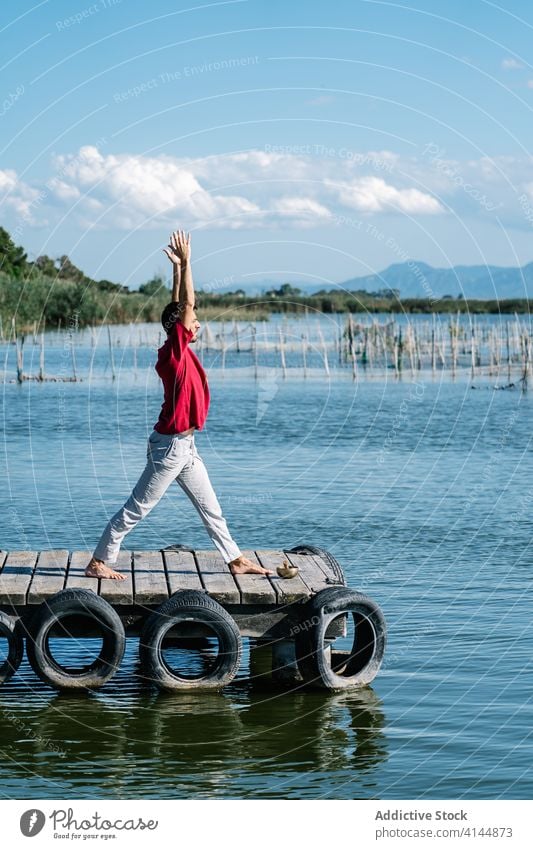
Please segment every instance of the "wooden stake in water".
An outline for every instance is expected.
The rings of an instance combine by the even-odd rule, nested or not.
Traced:
[[[510,349],[509,326],[509,322],[507,319],[506,324],[506,353],[507,369],[508,383],[511,379],[511,364]]]
[[[475,376],[476,355],[475,346],[475,330],[474,325],[471,325],[471,374],[472,380]]]
[[[116,376],[115,373],[115,367],[113,349],[110,328],[107,324],[108,338],[110,357],[112,378],[114,381]]]
[[[318,327],[318,333],[321,345],[323,352],[325,372],[328,377],[330,375],[328,360],[326,344],[321,330],[320,325]]]
[[[225,324],[223,320],[221,323],[221,358],[222,376],[224,376],[225,364],[226,349],[225,330]]]
[[[286,367],[284,347],[284,339],[282,330],[281,325],[278,329],[280,342],[280,356],[283,378],[286,378]]]
[[[45,354],[45,343],[44,332],[41,332],[40,341],[40,354],[39,377],[39,381],[44,381]]]
[[[352,371],[353,379],[357,380],[358,375],[357,370],[357,363],[355,345],[355,334],[353,318],[352,314],[350,312],[349,317],[348,331],[349,346],[349,350],[351,358],[352,364]]]
[[[256,334],[256,328],[255,323],[251,324],[252,342],[252,347],[254,363],[254,374],[256,381],[258,376],[258,356]]]
[[[23,357],[24,335],[20,339],[15,335],[15,339],[17,362],[17,382],[22,383],[24,378],[23,375]]]

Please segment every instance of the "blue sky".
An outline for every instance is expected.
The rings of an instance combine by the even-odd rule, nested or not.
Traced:
[[[2,83],[0,111],[0,222],[31,255],[65,253],[89,274],[137,286],[156,272],[167,272],[167,260],[161,251],[170,230],[180,226],[192,231],[194,267],[197,283],[250,284],[269,279],[328,284],[381,270],[408,257],[442,267],[460,264],[522,265],[533,260],[533,163],[529,150],[533,112],[533,66],[528,59],[533,30],[533,8],[526,2],[388,2],[260,2],[253,0],[215,3],[117,0],[48,0],[32,3],[25,1],[3,5],[0,12]]]

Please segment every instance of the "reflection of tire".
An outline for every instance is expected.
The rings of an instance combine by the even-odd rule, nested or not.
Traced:
[[[148,617],[142,630],[139,649],[143,676],[165,690],[217,689],[226,685],[234,678],[239,665],[242,648],[242,642],[237,624],[221,605],[204,592],[197,590],[182,590],[177,592]],[[219,651],[209,668],[199,675],[191,676],[172,668],[163,655],[162,645],[166,635],[171,629],[182,623],[189,624],[195,623],[203,626],[217,638]]]
[[[28,626],[27,652],[29,661],[36,674],[45,682],[55,687],[80,689],[100,687],[114,675],[121,662],[125,648],[125,634],[123,625],[119,616],[110,604],[90,590],[75,588],[60,591],[41,605],[37,610]],[[102,634],[102,645],[99,655],[91,664],[75,669],[70,669],[60,665],[52,655],[49,646],[50,632],[55,625],[61,627],[61,620],[76,616],[92,619]],[[68,628],[64,628],[61,635],[68,636]]]
[[[348,689],[368,684],[377,674],[383,657],[386,640],[386,624],[379,606],[365,595],[342,587],[331,587],[323,590],[312,597],[302,609],[301,624],[295,634],[296,653],[298,665],[305,682],[322,688],[335,690]],[[333,620],[344,613],[352,614],[355,632],[353,645],[349,653],[339,652],[332,647],[331,660],[325,650],[327,646],[325,638],[328,627]]]
[[[22,628],[19,620],[5,613],[0,611],[0,636],[7,640],[7,654],[5,660],[0,666],[0,683],[7,681],[17,670],[22,660],[24,651],[24,644],[22,634]]]
[[[287,553],[304,554],[314,554],[323,558],[330,566],[340,584],[345,585],[346,583],[342,567],[333,555],[324,549],[315,546],[304,544],[300,544],[287,551]]]

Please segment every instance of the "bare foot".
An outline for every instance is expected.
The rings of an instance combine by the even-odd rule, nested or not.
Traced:
[[[125,576],[107,566],[101,561],[92,558],[85,570],[85,575],[89,577],[93,577],[107,579],[124,580]]]
[[[242,555],[229,563],[229,567],[232,574],[261,574],[266,575],[273,574],[273,571],[258,565],[249,559],[243,556]]]

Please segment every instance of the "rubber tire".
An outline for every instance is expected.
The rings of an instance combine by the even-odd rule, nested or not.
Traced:
[[[173,595],[148,617],[141,632],[139,651],[143,677],[165,691],[188,690],[209,690],[220,689],[232,681],[238,669],[242,652],[242,641],[239,629],[235,621],[220,604],[203,591],[195,590],[180,590]],[[214,667],[207,675],[193,679],[182,677],[165,662],[161,649],[162,642],[167,632],[178,623],[192,619],[206,625],[215,633],[219,641],[219,654]]]
[[[382,611],[376,603],[364,594],[342,587],[331,587],[318,592],[304,605],[301,619],[302,627],[295,634],[295,647],[298,666],[304,680],[308,684],[327,690],[344,690],[356,688],[370,683],[378,673],[384,654],[386,642],[386,624]],[[341,675],[334,671],[324,653],[326,631],[331,621],[343,613],[352,613],[356,624],[354,642],[345,666],[345,674]],[[358,636],[362,643],[362,649],[357,648]]]
[[[304,554],[314,554],[320,556],[329,564],[337,578],[340,585],[346,586],[346,580],[341,565],[331,553],[322,548],[305,544],[300,544],[287,551],[287,553]]]
[[[23,632],[20,621],[14,617],[0,611],[0,636],[8,640],[8,651],[6,659],[0,666],[0,684],[5,682],[14,675],[19,667],[24,655],[24,647]]]
[[[120,617],[109,603],[90,590],[78,588],[62,590],[41,604],[33,616],[28,626],[27,651],[28,658],[33,670],[45,683],[60,689],[92,689],[100,687],[112,678],[120,665],[125,651],[125,631]],[[102,648],[99,655],[93,662],[78,673],[73,674],[56,662],[51,653],[48,644],[48,637],[51,627],[63,618],[75,614],[93,617],[101,626],[103,637]]]

